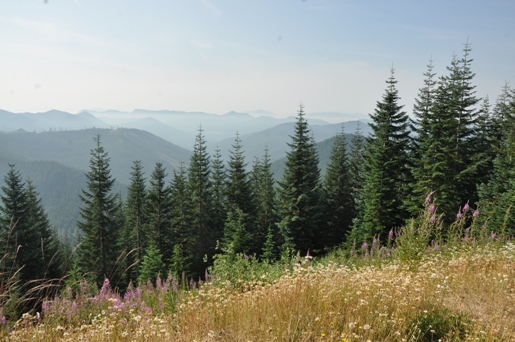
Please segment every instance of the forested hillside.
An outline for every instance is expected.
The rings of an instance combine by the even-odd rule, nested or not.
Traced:
[[[168,167],[171,171],[176,168],[182,163],[187,163],[191,153],[185,149],[172,144],[147,132],[134,129],[86,129],[75,131],[48,131],[37,133],[20,131],[9,133],[0,133],[0,144],[4,151],[9,151],[9,155],[28,160],[46,160],[55,161],[67,166],[86,171],[88,167],[90,152],[93,145],[93,137],[100,134],[104,145],[111,153],[111,165],[113,176],[122,183],[128,184],[130,168],[134,159],[141,160],[144,167],[150,169],[159,161]]]
[[[270,264],[292,255],[320,256],[338,248],[347,256],[360,250],[364,253],[393,248],[399,233],[413,226],[421,215],[433,233],[431,244],[438,246],[456,237],[456,229],[468,227],[463,240],[480,231],[506,237],[515,235],[515,218],[511,209],[515,202],[515,90],[505,85],[494,105],[476,95],[470,45],[466,45],[462,56],[452,58],[446,74],[437,76],[429,63],[411,118],[402,104],[393,68],[371,117],[371,134],[364,136],[359,130],[354,133],[340,130],[333,138],[316,144],[312,130],[305,117],[304,106],[300,105],[293,132],[287,144],[287,154],[281,176],[275,175],[269,151],[265,149],[257,159],[245,159],[245,144],[237,134],[224,163],[219,150],[210,155],[207,142],[201,127],[196,136],[191,153],[147,133],[135,130],[88,130],[76,132],[16,133],[0,135],[2,149],[28,159],[51,159],[86,170],[86,182],[76,173],[58,186],[71,187],[71,182],[81,181],[78,249],[72,258],[73,271],[65,270],[73,281],[85,279],[101,287],[106,278],[121,289],[169,274],[178,279],[207,279],[206,270],[215,263],[229,263],[252,256],[258,262]],[[39,229],[34,215],[26,219],[25,208],[45,217],[33,184],[23,181],[30,171],[22,177],[16,165],[8,168],[1,199],[0,216],[4,223],[1,238],[9,255],[15,255],[18,245],[10,237],[13,230],[21,241],[31,240],[26,233],[52,241],[48,225]],[[127,196],[120,196],[117,179],[127,185]],[[48,163],[48,177],[60,177],[51,169]],[[30,279],[30,275],[22,271],[20,276]],[[37,172],[44,178],[46,173],[43,169]],[[25,255],[27,261],[38,256]],[[17,221],[21,222],[19,227],[11,226]],[[71,256],[61,254],[61,260]],[[324,173],[320,164],[326,165]]]

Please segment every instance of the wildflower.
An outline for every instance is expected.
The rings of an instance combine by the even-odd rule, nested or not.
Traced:
[[[325,337],[326,336],[324,332],[323,334],[322,332],[321,337]]]
[[[0,319],[0,324],[5,324],[6,322],[7,321],[5,316],[2,316]]]
[[[368,245],[366,241],[365,241],[362,246],[361,249],[363,250],[367,250],[368,249]]]
[[[389,232],[388,237],[389,240],[393,239],[394,235],[393,229],[392,228]]]
[[[467,202],[463,208],[464,213],[465,212],[468,212],[470,209],[468,202]]]
[[[464,216],[463,215],[461,212],[461,209],[457,214],[457,218],[460,219]]]
[[[354,329],[356,326],[356,322],[350,322],[348,325],[348,326],[350,329]]]
[[[427,204],[431,203],[431,197],[429,196],[427,196],[425,200],[426,205]]]
[[[435,215],[432,215],[429,220],[430,223],[433,224],[436,222],[436,218]]]
[[[243,258],[246,260],[250,259],[249,258],[244,252]]]
[[[370,325],[366,324],[363,326],[364,331],[365,330],[369,330],[370,329]]]
[[[429,213],[431,214],[435,212],[436,210],[436,209],[435,205],[431,205],[429,208]]]
[[[478,217],[480,213],[479,214],[479,210],[476,209],[473,214],[473,217]]]

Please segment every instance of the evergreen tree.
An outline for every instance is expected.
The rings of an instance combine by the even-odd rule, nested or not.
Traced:
[[[213,238],[214,233],[212,229],[211,214],[212,216],[212,186],[210,176],[210,157],[207,151],[206,142],[203,134],[202,128],[200,128],[196,138],[192,155],[190,161],[188,176],[188,192],[190,197],[191,213],[191,221],[192,233],[195,240],[195,247],[192,256],[192,268],[189,275],[203,275],[206,265],[203,260],[206,254],[209,262],[214,253],[216,242]]]
[[[158,162],[151,176],[147,202],[148,227],[148,231],[164,262],[169,263],[173,249],[173,239],[171,229],[171,189],[166,184],[166,170],[161,163]]]
[[[479,110],[475,107],[479,100],[475,97],[472,82],[474,75],[470,69],[471,58],[469,60],[470,44],[465,44],[464,55],[460,60],[455,55],[449,68],[449,75],[440,77],[437,87],[434,92],[433,103],[429,110],[420,121],[420,127],[417,132],[422,138],[418,139],[415,167],[412,172],[416,181],[413,187],[413,195],[411,201],[411,212],[415,214],[418,203],[419,209],[423,201],[423,197],[430,193],[434,193],[440,211],[448,222],[454,220],[455,214],[459,207],[468,201],[473,202],[477,199],[476,190],[476,184],[479,180],[481,165],[485,159],[477,147],[481,144],[477,136]]]
[[[212,201],[213,205],[212,212],[212,228],[215,241],[221,241],[223,237],[224,227],[227,216],[226,205],[226,187],[227,177],[226,172],[220,151],[217,147],[213,158],[211,178],[212,186]]]
[[[262,247],[262,257],[266,260],[272,261],[278,258],[281,252],[282,236],[277,226],[278,218],[276,210],[276,192],[274,179],[271,170],[271,164],[268,147],[266,147],[259,170],[258,181],[258,186],[256,195],[257,205],[256,239]]]
[[[159,251],[158,247],[152,241],[147,249],[146,253],[143,258],[141,269],[138,279],[138,284],[144,284],[148,281],[155,283],[157,276],[165,276],[166,266],[162,259],[163,258]]]
[[[101,143],[99,134],[94,139],[96,146],[91,152],[90,169],[86,174],[87,182],[87,190],[83,190],[80,196],[83,206],[80,210],[81,219],[77,224],[83,235],[80,240],[79,265],[86,274],[100,286],[104,283],[106,277],[110,279],[112,283],[116,283],[112,278],[116,276],[117,262],[120,255],[119,240],[121,228],[119,224],[119,203],[115,195],[111,191],[115,180],[110,175],[110,160]]]
[[[31,265],[32,270],[26,269],[31,275],[32,279],[56,279],[62,277],[62,270],[63,256],[60,242],[54,229],[51,225],[38,192],[30,180],[28,180],[26,188],[27,200],[27,210],[29,228],[36,233],[38,241],[40,245],[38,249],[34,250],[34,261],[38,261]]]
[[[370,125],[373,130],[373,135],[367,139],[367,149],[365,157],[365,170],[362,197],[363,209],[360,226],[354,226],[351,235],[351,241],[355,240],[359,243],[370,240],[376,235],[385,239],[391,229],[400,227],[404,222],[406,216],[403,206],[403,201],[407,193],[408,161],[407,147],[409,143],[408,117],[399,104],[398,92],[395,86],[396,82],[392,69],[390,78],[386,82],[388,86],[381,102],[377,102],[377,106],[374,113],[370,115],[373,121]]]
[[[231,224],[224,226],[224,246],[232,245],[234,253],[256,253],[260,251],[260,246],[256,246],[256,242],[254,238],[255,226],[255,206],[253,202],[253,196],[251,184],[246,168],[247,164],[245,162],[241,142],[237,133],[234,145],[232,145],[233,149],[230,153],[230,158],[228,164],[226,188],[226,205],[228,214],[228,220]],[[232,231],[236,225],[230,218],[238,221],[240,231]],[[234,242],[238,239],[238,243]]]
[[[411,214],[416,217],[424,202],[425,197],[428,195],[432,188],[431,183],[432,176],[429,168],[433,160],[434,145],[438,146],[436,139],[441,138],[441,133],[438,129],[438,120],[435,120],[433,110],[435,99],[436,86],[435,75],[433,71],[433,63],[431,59],[425,74],[424,87],[419,90],[419,94],[415,101],[413,112],[415,118],[412,122],[412,129],[415,134],[411,144],[412,163],[411,172],[413,177],[416,181],[410,184],[411,191],[409,196],[406,201],[406,205]]]
[[[337,245],[343,242],[344,237],[349,233],[354,215],[354,209],[351,185],[351,177],[347,152],[346,140],[343,128],[342,131],[335,136],[331,153],[330,162],[326,171],[324,182],[324,197],[326,208],[326,212],[325,217],[327,221],[327,230],[323,244],[329,247]]]
[[[360,226],[361,224],[360,218],[362,217],[363,209],[362,193],[363,183],[364,162],[365,144],[365,139],[362,134],[359,121],[351,141],[351,147],[349,157],[349,172],[351,197],[353,198],[352,209],[352,214],[353,218],[352,223],[353,226]]]
[[[19,254],[18,246],[22,245],[26,242],[24,234],[28,227],[27,202],[27,196],[24,183],[19,172],[14,169],[14,165],[9,164],[10,170],[4,178],[4,186],[1,187],[3,193],[0,197],[2,204],[0,207],[0,213],[1,235],[0,239],[2,251],[4,253],[2,261],[2,273],[12,269],[17,270],[25,264],[25,258]],[[35,237],[31,231],[29,237],[34,243]],[[30,279],[25,276],[25,280]]]
[[[31,182],[23,183],[20,173],[14,169],[14,165],[10,165],[10,169],[5,178],[5,185],[1,188],[3,193],[0,197],[1,202],[0,209],[0,223],[2,228],[0,232],[0,246],[4,254],[2,261],[2,274],[11,274],[19,270],[18,280],[24,285],[26,290],[36,286],[36,282],[27,283],[34,280],[53,279],[61,277],[61,255],[59,249],[59,242],[45,212],[39,196]]]
[[[291,149],[288,153],[283,178],[279,183],[279,194],[278,211],[280,219],[278,226],[284,238],[284,248],[293,251],[299,251],[304,254],[309,250],[318,250],[323,247],[316,244],[316,234],[324,234],[325,230],[322,224],[322,213],[320,183],[320,170],[318,164],[318,157],[312,137],[306,120],[303,105],[300,106],[292,140],[288,145]]]
[[[172,216],[171,226],[174,242],[171,264],[171,269],[176,277],[181,277],[183,273],[191,273],[192,261],[196,241],[194,233],[191,228],[190,221],[191,215],[190,204],[187,191],[187,183],[185,166],[181,164],[178,171],[174,169],[174,175],[171,186],[172,203],[171,204],[171,218]]]
[[[131,174],[126,204],[125,243],[128,249],[127,263],[129,267],[127,274],[131,281],[136,282],[138,278],[140,265],[142,261],[148,242],[148,235],[146,231],[147,221],[146,209],[147,205],[147,195],[143,168],[140,161],[134,161]]]
[[[513,235],[515,232],[515,220],[512,207],[515,206],[515,95],[515,91],[510,91],[509,88],[505,87],[502,94],[497,101],[494,111],[494,119],[496,122],[497,135],[501,140],[494,145],[496,153],[493,163],[493,168],[489,182],[479,186],[479,192],[480,196],[479,205],[481,212],[481,221],[488,222],[488,229],[499,232],[506,228],[506,233]]]

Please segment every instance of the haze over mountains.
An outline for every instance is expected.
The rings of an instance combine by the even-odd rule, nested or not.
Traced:
[[[168,180],[181,163],[188,164],[200,125],[207,140],[208,151],[211,155],[218,146],[224,159],[228,158],[238,131],[249,168],[256,157],[261,157],[267,145],[277,180],[282,173],[286,154],[294,127],[295,117],[275,118],[268,112],[258,111],[251,114],[231,112],[221,115],[200,112],[154,111],[138,109],[131,112],[109,111],[83,111],[77,114],[54,110],[38,113],[16,113],[0,110],[0,172],[3,177],[12,163],[25,179],[31,179],[39,192],[51,221],[61,236],[67,236],[73,240],[77,234],[76,223],[79,218],[80,194],[86,183],[85,174],[89,168],[90,151],[95,147],[93,137],[100,135],[102,144],[111,159],[111,174],[117,181],[115,187],[117,193],[125,194],[128,183],[133,160],[141,160],[148,181],[156,163],[161,162],[167,168]],[[325,169],[329,156],[333,136],[342,129],[342,123],[332,124],[308,114],[308,120],[319,152],[321,169]],[[359,122],[351,121],[343,124],[344,130],[348,135],[348,140]],[[360,126],[364,136],[370,132],[369,126],[363,121]]]

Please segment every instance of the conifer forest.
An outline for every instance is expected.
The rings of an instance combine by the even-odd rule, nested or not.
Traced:
[[[237,133],[227,158],[223,159],[219,149],[210,154],[201,125],[195,140],[190,159],[175,170],[158,162],[153,169],[145,169],[139,160],[132,161],[129,184],[122,195],[111,172],[110,151],[104,148],[102,134],[92,136],[86,184],[80,195],[80,218],[76,224],[79,232],[75,239],[66,239],[56,233],[48,217],[35,184],[13,165],[5,175],[0,194],[0,236],[1,264],[0,305],[4,319],[16,320],[25,312],[42,312],[43,301],[64,291],[80,292],[80,285],[104,290],[106,284],[122,295],[141,285],[171,278],[182,288],[216,279],[217,267],[246,259],[260,265],[273,265],[289,258],[308,260],[336,253],[347,257],[374,250],[371,246],[383,246],[390,251],[397,247],[396,240],[407,228],[423,223],[436,226],[426,241],[429,246],[443,245],[455,236],[456,221],[471,230],[477,228],[489,236],[512,237],[515,232],[515,91],[509,84],[499,86],[500,94],[495,100],[477,93],[471,47],[466,43],[461,54],[453,56],[443,74],[435,74],[433,62],[429,62],[413,108],[406,108],[399,93],[394,68],[386,80],[383,94],[370,115],[371,134],[363,135],[360,129],[348,133],[344,123],[334,139],[327,168],[321,171],[315,142],[305,116],[304,104],[300,104],[290,140],[283,174],[279,181],[274,177],[269,149],[265,149],[259,159],[245,160],[245,147]],[[351,140],[346,139],[346,134],[352,133]]]

